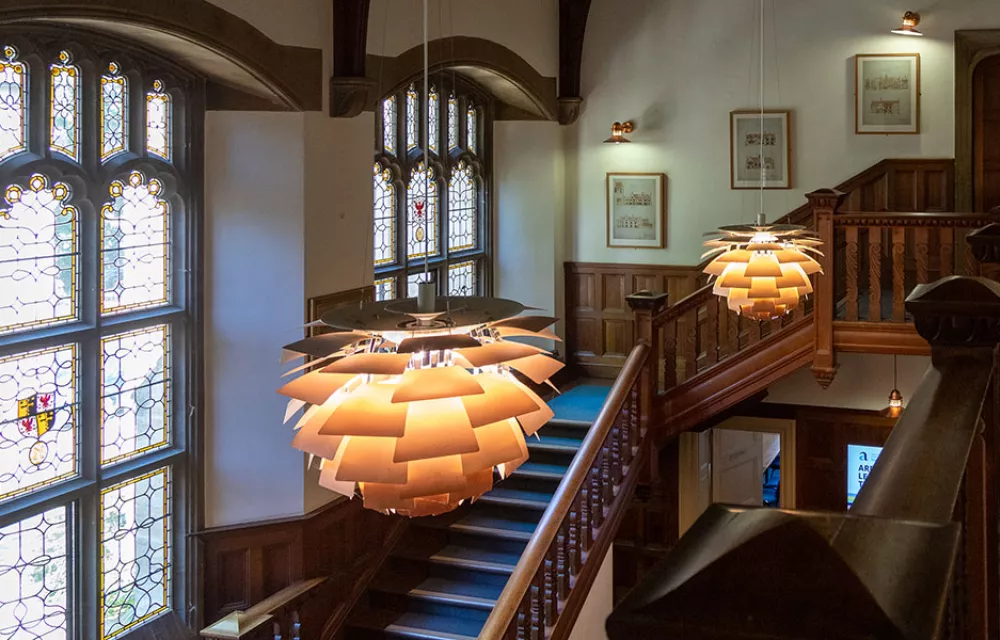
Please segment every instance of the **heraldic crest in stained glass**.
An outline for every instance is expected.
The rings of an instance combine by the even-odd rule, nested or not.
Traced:
[[[40,437],[49,431],[54,422],[55,413],[52,393],[36,394],[18,400],[18,428],[21,434],[27,437],[31,436]]]

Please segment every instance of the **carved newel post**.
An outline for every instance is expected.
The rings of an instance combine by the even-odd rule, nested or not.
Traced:
[[[635,336],[636,342],[644,340],[650,344],[651,352],[645,366],[640,380],[641,398],[641,426],[644,431],[648,426],[653,408],[653,400],[656,396],[657,379],[656,368],[661,350],[658,338],[658,332],[654,331],[653,320],[667,305],[668,294],[645,291],[641,291],[626,297],[627,302],[634,314],[635,322]]]
[[[835,296],[834,249],[835,244],[834,223],[834,216],[846,197],[844,193],[831,189],[822,189],[806,195],[814,213],[814,223],[817,234],[824,244],[820,250],[824,253],[818,259],[824,273],[817,275],[814,286],[815,306],[813,314],[815,331],[814,361],[812,371],[818,383],[825,388],[829,387],[836,375],[837,367],[833,343],[834,337],[833,328]]]

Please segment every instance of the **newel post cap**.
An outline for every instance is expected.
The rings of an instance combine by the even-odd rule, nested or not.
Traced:
[[[991,223],[969,234],[966,238],[974,256],[980,263],[995,264],[1000,263],[1000,223]],[[999,208],[992,211],[991,214],[995,213],[1000,214]]]
[[[626,300],[633,311],[648,311],[655,315],[661,311],[667,304],[668,293],[659,293],[646,290],[642,290],[626,297]]]
[[[846,193],[833,189],[820,189],[805,195],[813,210],[827,210],[836,211],[847,197]]]
[[[918,285],[906,300],[906,310],[913,315],[918,333],[932,345],[982,347],[990,347],[1000,343],[1000,283],[983,278],[960,276],[950,276],[929,284]]]

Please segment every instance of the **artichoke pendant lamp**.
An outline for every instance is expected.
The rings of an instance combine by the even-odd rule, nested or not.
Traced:
[[[304,373],[277,390],[290,398],[285,416],[286,423],[300,411],[292,446],[310,454],[310,464],[320,460],[320,485],[350,498],[360,494],[367,509],[413,517],[444,514],[492,489],[494,478],[504,479],[529,458],[525,437],[534,435],[554,414],[535,392],[515,376],[516,372],[540,386],[564,366],[542,349],[507,338],[526,337],[559,340],[548,328],[557,318],[521,315],[527,308],[514,301],[484,297],[439,297],[427,273],[430,210],[425,199],[415,207],[425,247],[424,275],[416,298],[369,303],[334,309],[320,319],[330,332],[284,346],[283,363],[305,357],[308,361],[285,374]],[[427,0],[424,0],[424,96],[428,95]],[[427,130],[424,126],[425,166],[429,166]]]
[[[776,320],[793,310],[800,304],[801,298],[813,292],[810,275],[822,272],[820,264],[809,254],[822,255],[818,249],[823,243],[804,227],[796,225],[768,225],[764,211],[764,201],[767,173],[764,96],[764,0],[760,1],[760,130],[755,136],[759,146],[760,188],[760,211],[755,224],[725,226],[707,234],[710,238],[705,244],[708,249],[703,258],[714,257],[704,270],[714,284],[713,293],[727,299],[729,309],[743,316],[760,321]]]

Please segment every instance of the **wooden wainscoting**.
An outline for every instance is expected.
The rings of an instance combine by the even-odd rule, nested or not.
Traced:
[[[303,579],[326,577],[333,590],[325,599],[309,609],[317,619],[307,621],[310,629],[320,629],[342,604],[349,602],[358,585],[362,588],[381,562],[394,537],[400,533],[401,520],[362,509],[361,500],[339,500],[303,516],[273,521],[210,529],[196,534],[202,544],[204,567],[202,592],[205,624],[209,624],[235,610],[245,610],[271,595]]]
[[[677,266],[568,262],[565,265],[566,290],[566,341],[567,363],[579,367],[588,377],[615,378],[635,343],[634,319],[626,300],[627,296],[642,290],[669,294],[669,305],[674,303],[695,291],[702,279],[700,268],[696,266]]]

